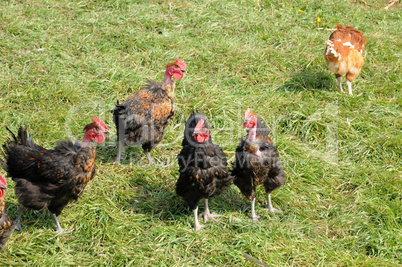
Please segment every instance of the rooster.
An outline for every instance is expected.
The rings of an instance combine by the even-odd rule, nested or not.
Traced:
[[[78,200],[88,182],[92,179],[95,173],[95,167],[94,162],[96,154],[96,145],[91,141],[94,140],[98,143],[104,142],[108,129],[104,122],[96,118],[94,118],[92,123],[85,126],[84,130],[85,132],[82,145],[78,140],[74,143],[70,140],[58,143],[53,150],[46,149],[34,143],[31,136],[28,136],[26,128],[20,127],[16,136],[7,128],[10,132],[12,136],[3,146],[4,159],[2,160],[3,168],[7,171],[9,176],[15,181],[15,193],[20,204],[20,208],[14,223],[14,229],[21,231],[22,227],[20,220],[22,213],[29,209],[42,211],[47,208],[56,226],[57,233],[69,233],[75,229],[65,232],[63,231],[57,218],[68,203],[73,200]]]
[[[282,212],[273,207],[271,200],[271,192],[284,184],[285,180],[285,173],[281,167],[281,163],[278,158],[278,150],[273,144],[269,136],[269,131],[259,117],[248,109],[245,113],[243,128],[249,128],[248,134],[244,139],[240,139],[240,143],[236,150],[235,161],[233,165],[232,175],[234,176],[234,184],[240,189],[242,193],[251,203],[251,219],[258,221],[258,217],[255,212],[255,191],[257,186],[263,184],[267,195],[267,208],[269,212]]]
[[[13,231],[12,228],[13,223],[11,219],[5,211],[5,202],[3,198],[5,191],[7,188],[7,183],[4,177],[0,173],[0,249],[5,250],[4,246],[7,241],[11,235]]]
[[[230,187],[232,180],[227,169],[227,161],[226,156],[220,147],[212,143],[212,139],[210,135],[210,131],[205,117],[201,109],[200,114],[195,114],[193,110],[186,124],[182,144],[183,148],[177,157],[179,165],[180,176],[176,184],[176,193],[185,200],[193,212],[195,223],[194,230],[197,231],[203,227],[198,220],[198,201],[204,197],[205,209],[202,215],[204,219],[204,223],[210,219],[216,221],[215,217],[220,217],[220,215],[215,215],[210,213],[208,203],[208,199],[221,193]]]
[[[352,87],[351,85],[354,80],[359,74],[364,63],[363,57],[363,53],[365,46],[366,39],[365,38],[360,31],[356,30],[352,27],[348,26],[346,28],[337,23],[337,29],[333,32],[325,43],[326,47],[324,55],[327,65],[331,72],[333,72],[338,81],[340,91],[344,93],[342,86],[342,76],[346,74],[346,83],[348,87],[349,94],[352,95]]]
[[[186,65],[183,60],[177,58],[175,62],[168,64],[164,77],[163,83],[161,84],[151,80],[148,83],[143,89],[133,94],[125,101],[120,105],[118,101],[114,109],[112,110],[114,123],[116,124],[118,145],[116,163],[120,163],[120,159],[123,146],[128,145],[141,145],[148,160],[148,164],[151,165],[154,163],[152,158],[150,152],[163,138],[165,133],[165,129],[175,113],[174,102],[174,93],[175,85],[172,76],[176,79],[181,79],[186,71]]]

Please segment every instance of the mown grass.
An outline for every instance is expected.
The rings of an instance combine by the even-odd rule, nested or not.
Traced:
[[[15,131],[19,125],[27,123],[35,141],[46,147],[53,147],[56,141],[71,137],[82,138],[82,128],[96,116],[106,121],[113,134],[98,150],[96,178],[85,189],[82,199],[66,207],[59,219],[64,229],[77,228],[71,235],[57,235],[48,213],[30,212],[23,216],[24,232],[15,233],[7,244],[7,251],[1,254],[0,264],[12,266],[78,265],[83,266],[114,265],[238,265],[252,265],[242,256],[244,252],[272,266],[394,266],[402,264],[401,203],[401,47],[401,4],[384,11],[387,1],[358,1],[302,0],[286,1],[216,0],[180,1],[32,1],[1,1],[0,6],[0,143],[7,139],[6,125]],[[263,215],[259,224],[248,221],[250,206],[235,186],[211,201],[211,210],[223,215],[219,224],[207,222],[204,231],[192,232],[193,218],[185,204],[174,192],[178,169],[175,157],[180,150],[185,121],[193,108],[204,110],[209,119],[215,144],[220,144],[232,162],[239,137],[246,133],[241,127],[243,111],[248,107],[260,114],[270,128],[272,137],[279,150],[287,176],[286,185],[273,193],[274,206],[286,211],[284,215],[266,214],[261,206],[265,201],[264,188],[259,188],[257,213]],[[117,100],[123,100],[146,83],[147,79],[162,80],[165,64],[177,57],[184,59],[189,67],[185,78],[177,82],[176,98],[177,112],[169,126],[164,140],[152,153],[159,166],[143,167],[146,160],[140,148],[129,148],[123,167],[113,165],[115,154],[115,130],[110,112]],[[360,75],[353,84],[354,97],[339,94],[334,76],[327,70],[323,57],[324,42],[337,22],[359,28],[367,38],[366,62]],[[8,212],[14,219],[18,206],[11,181],[6,197]]]

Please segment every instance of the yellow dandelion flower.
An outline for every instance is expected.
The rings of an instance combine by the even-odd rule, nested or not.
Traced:
[[[297,11],[301,12],[305,12],[303,10],[300,9]]]
[[[320,17],[317,17],[317,22],[320,22],[321,21]]]

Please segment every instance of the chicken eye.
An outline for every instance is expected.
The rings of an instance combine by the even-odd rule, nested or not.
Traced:
[[[178,68],[179,67],[176,63],[175,67]]]

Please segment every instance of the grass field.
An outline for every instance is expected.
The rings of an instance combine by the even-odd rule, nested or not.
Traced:
[[[67,206],[58,219],[65,230],[75,227],[76,231],[68,235],[57,235],[49,213],[29,212],[22,217],[24,232],[15,232],[0,255],[0,266],[131,266],[150,265],[165,266],[201,265],[254,266],[243,257],[243,252],[271,266],[402,266],[401,100],[402,11],[399,3],[384,11],[389,1],[368,0],[364,1],[262,0],[131,1],[115,0],[103,1],[29,0],[27,1],[0,1],[0,144],[9,136],[5,126],[15,130],[26,122],[35,141],[48,149],[68,137],[83,139],[83,126],[97,116],[104,120],[112,134],[98,149],[96,177],[86,187],[82,199]],[[175,157],[180,152],[185,122],[193,107],[204,111],[208,118],[214,142],[222,147],[231,163],[239,137],[243,136],[242,116],[248,107],[260,114],[271,130],[271,136],[279,151],[287,177],[286,185],[272,194],[274,205],[286,214],[266,214],[262,205],[266,202],[263,188],[257,188],[257,211],[262,217],[259,223],[250,222],[250,205],[235,186],[209,202],[211,211],[223,215],[219,224],[207,222],[201,232],[193,232],[193,217],[183,200],[174,191],[179,169]],[[141,149],[136,147],[126,149],[127,155],[122,166],[114,166],[116,133],[110,112],[117,100],[123,100],[143,86],[148,78],[162,81],[165,65],[177,57],[184,59],[188,68],[185,77],[177,83],[175,95],[177,112],[167,129],[165,140],[151,153],[158,166],[144,167],[147,161]],[[365,65],[353,85],[354,97],[339,93],[336,80],[327,68],[323,57],[324,43],[337,23],[357,27],[366,37]],[[13,190],[14,183],[9,179],[9,189],[6,194],[7,211],[14,219],[18,206]]]

